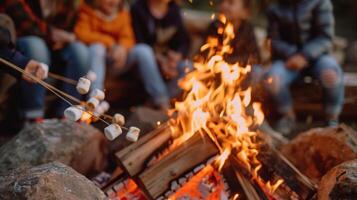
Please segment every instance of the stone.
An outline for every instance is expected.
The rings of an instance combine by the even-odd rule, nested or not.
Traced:
[[[69,121],[47,120],[42,123],[33,124],[27,126],[17,135],[9,141],[0,147],[0,173],[5,173],[12,169],[16,169],[20,166],[29,167],[47,163],[54,161],[58,161],[71,167],[83,175],[89,175],[103,170],[107,164],[107,141],[102,133],[98,130],[89,125],[82,123],[74,123]]]
[[[62,200],[100,200],[105,199],[104,193],[85,177],[66,165],[56,162],[49,163],[31,168],[27,168],[17,169],[5,174],[0,175],[0,199],[23,200],[37,200],[41,199]]]
[[[341,200],[339,199],[348,200],[353,200],[357,199],[357,160],[353,160],[351,161],[345,162],[335,167],[328,172],[321,180],[318,190],[318,200]]]
[[[299,135],[289,143],[281,147],[281,151],[300,171],[314,181],[318,183],[322,176],[326,174],[331,169],[337,165],[350,160],[357,158],[357,133],[351,128],[345,125],[340,125],[339,127],[333,128],[316,128]]]

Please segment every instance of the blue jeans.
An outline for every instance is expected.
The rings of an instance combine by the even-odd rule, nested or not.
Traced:
[[[61,70],[64,76],[72,79],[77,80],[88,72],[88,51],[86,46],[79,42],[72,42],[59,51],[60,60],[62,60],[65,64]],[[21,81],[21,105],[25,113],[24,112],[26,118],[35,118],[44,116],[44,105],[45,89],[39,85]],[[22,53],[30,58],[47,64],[52,67],[51,56],[52,53],[43,39],[35,36],[25,36],[27,37],[22,37],[17,40],[17,47]],[[60,99],[56,104],[56,108],[55,113],[57,117],[63,116],[63,112],[69,105]],[[80,96],[73,85],[63,84],[61,90],[80,99]]]
[[[341,113],[343,105],[344,97],[343,71],[334,58],[328,55],[324,55],[312,62],[310,67],[300,72],[290,70],[285,66],[285,62],[280,60],[274,61],[271,67],[265,76],[266,80],[270,79],[270,84],[265,84],[277,106],[279,113],[283,115],[293,110],[293,102],[289,88],[292,83],[305,75],[311,75],[320,82],[324,93],[324,103],[325,113],[329,116],[337,116]],[[331,72],[333,77],[331,82],[331,77]]]
[[[167,105],[171,97],[178,94],[179,90],[177,84],[178,79],[184,76],[184,71],[186,66],[187,66],[185,62],[180,63],[178,67],[180,77],[167,83],[164,80],[162,76],[154,54],[153,49],[149,46],[145,44],[138,44],[131,49],[128,54],[127,62],[125,68],[119,74],[125,72],[134,67],[137,67],[143,82],[145,89],[150,96],[154,104],[158,106],[163,105]],[[102,89],[104,84],[106,67],[106,48],[101,44],[93,44],[89,47],[90,55],[90,70],[97,74],[97,79],[92,84],[93,88]]]

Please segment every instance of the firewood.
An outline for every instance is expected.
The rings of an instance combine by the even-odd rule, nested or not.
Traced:
[[[282,147],[282,153],[303,173],[316,182],[332,168],[340,163],[357,158],[357,132],[351,128],[344,125],[334,128],[317,128],[301,134],[288,144]]]
[[[322,179],[319,185],[318,196],[318,200],[337,200],[341,199],[348,200],[353,200],[357,198],[357,160],[350,160],[352,161],[345,162],[335,167],[328,172]]]
[[[153,199],[157,198],[170,188],[170,183],[174,180],[178,179],[184,175],[184,174],[205,161],[214,155],[218,153],[216,146],[206,137],[197,134],[182,145],[178,147],[172,152],[163,158],[154,165],[142,173],[138,177],[138,182],[141,186],[148,198]]]
[[[142,171],[148,158],[160,147],[168,141],[171,137],[171,132],[167,124],[163,124],[163,125],[151,132],[142,137],[138,142],[134,143],[121,151],[116,153],[117,161],[127,173],[131,176],[135,176],[141,171]]]

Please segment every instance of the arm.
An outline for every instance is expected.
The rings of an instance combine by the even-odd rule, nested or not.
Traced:
[[[176,21],[175,22],[177,28],[177,32],[176,33],[172,39],[170,43],[171,43],[171,48],[176,51],[182,54],[183,57],[186,57],[188,54],[190,46],[190,39],[187,32],[185,27],[183,23],[183,21],[180,10],[178,7],[179,6],[174,6],[175,10],[174,12],[176,16],[175,17]]]
[[[111,37],[105,34],[103,34],[99,32],[95,32],[91,27],[91,22],[90,24],[91,19],[89,15],[85,13],[81,12],[80,13],[77,22],[75,26],[74,31],[78,39],[87,44],[95,43],[98,42],[103,44],[109,49],[113,47],[115,45],[116,41]]]
[[[42,37],[46,37],[47,34],[49,29],[47,23],[37,17],[32,11],[31,9],[24,0],[4,0],[2,4],[2,8],[4,12],[12,18],[15,24],[18,35],[22,36],[25,35],[34,35]]]
[[[135,4],[131,7],[130,11],[131,13],[131,26],[132,26],[135,37],[137,43],[146,43],[145,36],[146,33],[148,32],[144,30],[146,23],[142,18],[139,6]]]
[[[334,9],[330,0],[321,0],[321,2],[317,8],[316,9],[315,17],[314,26],[316,26],[317,34],[317,36],[313,39],[304,45],[302,52],[307,59],[316,59],[323,54],[329,51],[332,47],[332,39],[334,35],[334,19],[332,11]]]
[[[10,47],[14,45],[11,45],[11,38],[9,30],[6,29],[2,27],[0,27],[0,57],[22,68],[26,68],[25,67],[28,63],[30,59],[29,59],[25,57],[14,49]],[[14,73],[16,72],[12,70],[6,70],[10,68],[4,66],[4,70],[9,73],[17,77],[19,75]]]
[[[123,21],[122,27],[120,31],[120,34],[118,42],[119,44],[124,46],[126,49],[130,49],[135,43],[135,38],[132,27],[131,22],[130,14],[126,12],[125,12],[122,17]]]
[[[286,59],[293,55],[297,52],[298,48],[282,40],[279,31],[279,26],[278,19],[274,13],[275,12],[271,9],[268,13],[268,24],[269,22],[268,29],[268,38],[271,39],[272,53]]]

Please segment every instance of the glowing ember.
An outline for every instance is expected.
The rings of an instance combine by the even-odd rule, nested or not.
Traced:
[[[175,148],[189,139],[195,134],[207,134],[219,149],[220,154],[215,163],[220,170],[226,161],[230,156],[234,156],[240,160],[251,174],[254,180],[268,188],[268,193],[273,193],[282,182],[280,179],[276,184],[266,183],[259,177],[259,171],[261,164],[257,157],[258,153],[258,144],[256,140],[257,133],[252,129],[261,124],[264,119],[264,115],[261,109],[261,104],[255,102],[251,102],[251,88],[243,88],[242,83],[246,80],[248,75],[251,70],[251,66],[240,66],[239,63],[233,64],[229,64],[224,60],[225,56],[232,53],[232,49],[229,43],[235,38],[233,25],[228,22],[224,16],[218,17],[225,26],[218,30],[218,34],[223,38],[223,42],[217,38],[208,38],[207,43],[201,47],[201,51],[207,53],[205,58],[198,58],[194,65],[195,70],[189,73],[178,83],[185,93],[183,101],[175,103],[175,109],[170,112],[178,115],[171,122],[171,128],[175,139],[171,148]]]
[[[214,169],[210,164],[204,168],[188,182],[175,193],[175,194],[168,198],[169,200],[184,199],[197,199],[214,200],[223,199],[222,196],[227,196],[225,189],[224,183],[220,174],[214,170]]]

